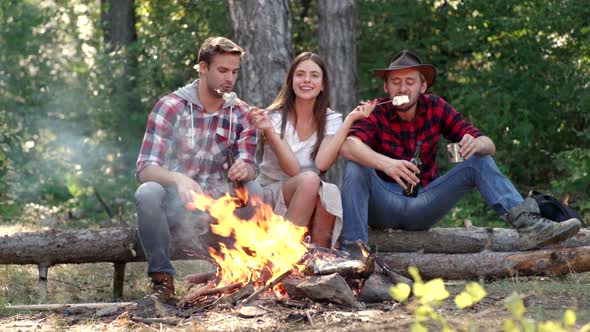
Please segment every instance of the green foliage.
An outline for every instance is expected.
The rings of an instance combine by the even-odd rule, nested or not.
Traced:
[[[108,201],[122,197],[129,200],[136,185],[133,177],[135,160],[149,111],[158,98],[196,77],[195,66],[199,43],[210,35],[230,35],[226,2],[211,0],[140,1],[135,4],[137,40],[126,47],[105,44],[99,2],[87,0],[58,2],[8,0],[0,3],[0,203],[0,213],[29,202],[56,204],[67,202],[87,207],[97,204],[91,188],[97,188]],[[524,192],[532,187],[548,191],[558,197],[568,194],[574,207],[590,216],[590,164],[590,113],[586,105],[590,104],[590,26],[587,21],[590,8],[580,1],[476,1],[402,0],[393,3],[387,0],[358,0],[357,41],[360,93],[363,100],[382,95],[382,82],[373,75],[373,69],[387,66],[392,55],[403,48],[411,49],[438,68],[437,82],[430,91],[443,97],[496,142],[498,165]],[[291,0],[290,5],[293,22],[293,47],[295,54],[305,50],[319,51],[317,0]],[[445,218],[443,225],[458,225],[468,218],[478,225],[500,225],[498,217],[474,193],[469,195]],[[442,170],[450,168],[440,156]]]
[[[405,48],[414,49],[426,62],[435,64],[438,71],[437,81],[430,91],[444,97],[470,121],[474,123],[496,142],[498,163],[505,165],[507,175],[521,185],[538,187],[555,180],[556,189],[563,193],[568,192],[587,200],[590,182],[587,177],[579,176],[588,168],[579,157],[568,170],[562,167],[565,156],[587,154],[590,145],[588,99],[590,48],[590,30],[586,19],[590,13],[590,8],[579,1],[556,2],[541,0],[523,2],[513,1],[397,1],[393,11],[391,2],[378,0],[360,1],[359,34],[358,43],[362,98],[372,98],[382,92],[382,82],[372,74],[372,69],[387,66],[391,54]]]

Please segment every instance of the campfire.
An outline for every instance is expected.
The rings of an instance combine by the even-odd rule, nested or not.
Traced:
[[[261,201],[251,201],[254,208],[254,215],[246,221],[233,213],[243,202],[247,200],[244,191],[237,191],[237,198],[227,194],[221,198],[215,199],[207,195],[193,193],[193,201],[186,206],[190,209],[203,211],[209,214],[214,220],[210,225],[212,235],[216,240],[209,247],[209,253],[216,268],[215,273],[202,273],[189,276],[187,280],[193,284],[206,284],[184,296],[181,302],[184,305],[243,305],[265,294],[273,299],[286,301],[292,298],[309,298],[313,300],[323,300],[351,306],[356,305],[356,299],[365,279],[371,275],[374,269],[374,256],[359,242],[352,257],[349,252],[320,248],[306,243],[307,228],[296,226],[279,215],[274,214],[271,206]]]

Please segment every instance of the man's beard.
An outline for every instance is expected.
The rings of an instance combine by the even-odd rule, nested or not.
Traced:
[[[408,102],[410,103],[406,103],[398,106],[394,106],[394,110],[398,112],[406,112],[413,108],[417,103],[417,101],[412,103],[412,101]]]

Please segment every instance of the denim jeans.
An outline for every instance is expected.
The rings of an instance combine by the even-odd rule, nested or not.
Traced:
[[[474,188],[478,189],[485,202],[498,213],[502,215],[523,201],[522,197],[512,184],[501,172],[491,156],[473,156],[466,161],[456,164],[452,169],[442,176],[437,178],[425,187],[420,187],[417,198],[403,196],[401,187],[395,182],[387,182],[382,180],[373,169],[362,166],[349,160],[345,168],[342,188],[343,220],[343,229],[340,237],[340,241],[350,241],[361,240],[368,243],[368,226],[376,228],[393,228],[407,230],[426,230],[442,219],[463,196]]]
[[[190,211],[186,209],[178,193],[174,187],[165,187],[155,182],[146,182],[139,186],[135,194],[137,211],[138,231],[141,243],[148,262],[148,273],[157,272],[164,272],[174,276],[175,270],[171,263],[172,238],[177,241],[176,245],[182,246],[188,244],[187,240],[193,242],[199,240],[199,235],[208,230],[198,229],[208,225],[199,224],[205,213],[200,211]],[[251,197],[257,196],[262,200],[262,188],[254,181],[250,181],[245,184]],[[244,207],[235,211],[236,215],[245,219],[253,214],[253,207],[249,204]]]

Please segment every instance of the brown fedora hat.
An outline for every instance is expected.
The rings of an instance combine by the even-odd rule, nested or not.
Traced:
[[[386,81],[388,72],[393,71],[412,68],[417,70],[424,75],[427,83],[427,87],[429,87],[434,83],[436,76],[436,70],[434,66],[430,64],[423,64],[419,57],[411,51],[407,50],[403,50],[395,55],[392,60],[388,68],[382,69],[378,69],[374,70],[375,75]]]

